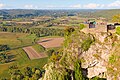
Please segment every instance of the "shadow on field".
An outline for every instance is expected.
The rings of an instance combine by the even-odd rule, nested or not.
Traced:
[[[53,40],[54,39],[47,39],[49,40],[44,40],[39,43],[46,42]]]
[[[15,55],[9,55],[10,62],[16,61],[15,60]]]

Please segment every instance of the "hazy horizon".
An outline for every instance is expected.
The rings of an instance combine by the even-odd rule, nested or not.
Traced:
[[[62,1],[56,0],[58,1],[54,0],[46,0],[42,1],[38,0],[35,1],[31,0],[25,0],[27,1],[21,0],[1,0],[0,3],[0,9],[120,9],[120,0],[98,0],[100,1],[92,0],[88,0],[90,1],[86,0],[82,1],[76,0],[63,0],[65,1],[61,0]]]

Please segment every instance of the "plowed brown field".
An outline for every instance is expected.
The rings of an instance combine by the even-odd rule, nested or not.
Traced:
[[[36,59],[43,58],[47,57],[47,55],[43,53],[38,53],[30,46],[31,47],[26,47],[22,49],[26,52],[30,59]]]
[[[44,38],[42,39],[37,43],[45,47],[46,48],[47,48],[60,47],[62,44],[64,40],[64,38]]]

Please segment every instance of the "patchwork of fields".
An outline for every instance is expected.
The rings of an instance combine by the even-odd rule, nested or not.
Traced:
[[[6,51],[6,55],[7,53],[10,57],[11,56],[12,61],[8,63],[2,64],[0,64],[0,78],[2,78],[6,77],[10,78],[10,76],[8,72],[9,71],[9,67],[12,65],[17,65],[22,71],[25,67],[29,66],[30,67],[34,67],[32,68],[36,67],[41,68],[48,62],[48,55],[46,54],[46,50],[47,48],[60,47],[64,39],[62,38],[57,37],[56,39],[56,37],[46,38],[48,37],[44,38],[45,37],[41,38],[40,39],[40,41],[38,41],[36,44],[35,41],[39,40],[39,39],[39,38],[35,36],[37,35],[32,34],[20,33],[14,33],[4,32],[0,32],[0,43],[1,45],[5,44],[3,45],[8,45],[10,48],[10,50]]]

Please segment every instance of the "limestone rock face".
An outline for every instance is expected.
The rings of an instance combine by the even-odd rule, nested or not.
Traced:
[[[101,42],[102,43],[104,43],[106,38],[107,38],[112,35],[111,33],[103,32],[99,33],[97,33],[95,34],[95,38]]]
[[[59,62],[58,60],[58,63],[52,64],[52,63],[46,66],[45,69],[46,71],[44,77],[43,76],[42,80],[52,80],[52,74],[56,73],[61,74],[62,77],[63,73],[65,73],[65,69],[68,69],[73,71],[74,67],[74,64],[77,59],[82,59],[81,65],[82,67],[83,68],[87,70],[87,75],[85,75],[89,78],[92,78],[96,76],[98,76],[102,78],[108,78],[108,80],[112,80],[112,79],[107,73],[107,69],[109,58],[111,54],[111,52],[113,49],[113,41],[114,43],[112,36],[112,34],[111,33],[103,32],[105,33],[101,32],[103,33],[97,33],[91,36],[90,34],[88,37],[88,34],[80,33],[75,34],[77,35],[72,35],[70,39],[71,39],[71,43],[69,44],[67,48],[64,49],[64,52]],[[91,44],[88,50],[87,51],[83,51],[82,47],[81,46],[81,45],[87,38],[91,38],[92,40],[95,39],[95,42]],[[63,64],[60,64],[61,63]]]
[[[83,59],[86,60],[82,63],[82,67],[87,69],[88,70],[88,74],[87,77],[90,78],[94,77],[95,76],[99,76],[104,77],[104,73],[105,75],[107,71],[107,68],[106,67],[109,59],[111,48],[112,50],[112,39],[108,36],[111,36],[111,34],[105,33],[97,33],[95,36],[96,42],[92,45],[91,46],[88,51],[84,52],[82,55]],[[104,41],[107,40],[106,42]]]

